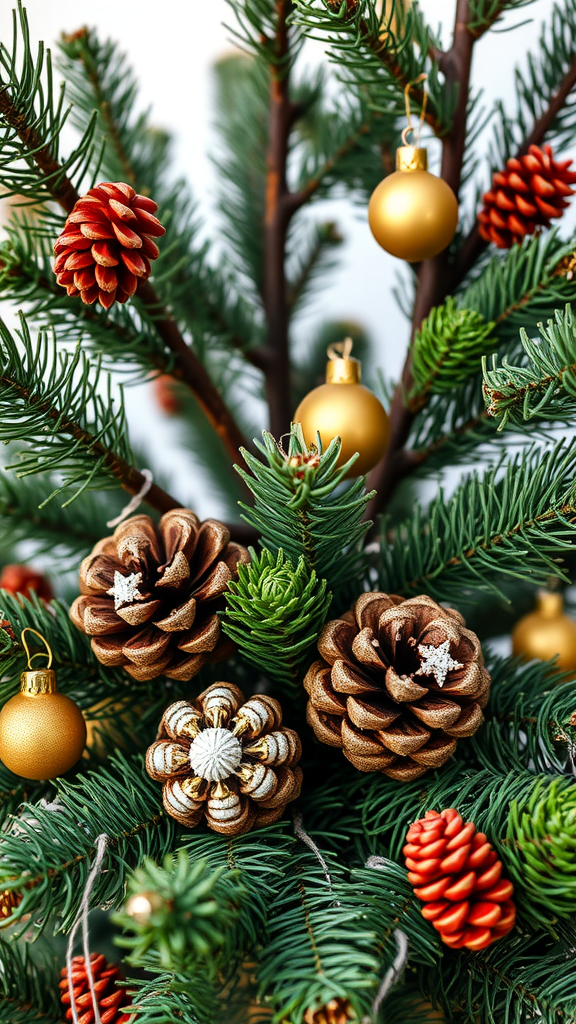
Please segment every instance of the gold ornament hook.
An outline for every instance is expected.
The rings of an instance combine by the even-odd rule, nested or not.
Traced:
[[[343,341],[332,343],[328,346],[327,351],[328,358],[331,360],[344,359],[350,359],[353,346],[353,339],[350,337],[346,337]]]
[[[21,634],[21,641],[25,649],[28,661],[28,670],[34,671],[32,663],[35,658],[40,657],[48,657],[48,663],[45,667],[45,670],[49,670],[52,664],[53,656],[50,646],[44,636],[34,629],[30,627],[26,627]],[[31,633],[38,637],[46,647],[48,653],[41,651],[31,655],[28,644],[25,638],[25,633]]]
[[[361,366],[360,361],[350,355],[354,344],[352,338],[348,337],[342,341],[330,344],[327,349],[328,361],[326,368],[326,382],[341,384],[359,384],[361,379]]]
[[[412,124],[412,118],[410,102],[410,91],[412,87],[426,81],[428,76],[425,72],[415,79],[407,83],[404,89],[404,93],[406,116],[408,123],[402,133],[402,139],[404,146],[408,146],[407,137],[410,132],[413,132],[416,137],[416,148],[420,143],[420,138],[421,132],[425,119],[428,97],[427,91],[423,89],[423,98],[418,127],[415,129]]]

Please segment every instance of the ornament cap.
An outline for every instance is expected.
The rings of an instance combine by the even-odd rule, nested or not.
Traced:
[[[46,668],[42,669],[31,669],[23,671],[20,677],[21,689],[21,693],[27,695],[52,694],[57,692],[56,677],[56,673],[51,669]]]
[[[539,590],[537,596],[537,608],[543,617],[552,619],[562,614],[563,610],[563,597],[562,593],[555,591]]]
[[[406,145],[398,148],[396,152],[396,166],[398,171],[408,172],[419,170],[427,171],[428,167],[428,160],[427,149],[423,147],[411,146]]]
[[[359,384],[361,380],[361,362],[350,355],[353,343],[351,338],[347,338],[343,341],[329,346],[327,352],[329,359],[326,365],[326,383],[333,384]]]

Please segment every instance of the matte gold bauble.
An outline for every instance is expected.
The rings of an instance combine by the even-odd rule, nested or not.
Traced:
[[[48,667],[40,670],[31,668],[31,660],[29,656],[29,669],[21,674],[21,691],[7,702],[0,713],[0,758],[7,768],[16,774],[28,779],[43,780],[51,779],[63,774],[77,762],[82,754],[86,739],[86,725],[80,710],[72,699],[56,691],[56,675],[50,667],[52,657],[51,652]]]
[[[337,358],[333,353],[326,366],[326,382],[309,393],[302,401],[294,414],[293,421],[301,424],[305,440],[309,447],[315,444],[319,433],[324,451],[335,436],[341,438],[340,466],[348,461],[356,452],[360,454],[347,475],[358,476],[366,474],[380,461],[388,446],[390,430],[388,416],[379,399],[367,388],[361,384],[361,363],[350,357],[348,348],[344,358]]]
[[[389,253],[408,262],[416,262],[433,257],[446,248],[454,236],[458,222],[458,202],[454,193],[446,182],[427,171],[427,149],[404,145],[397,150],[397,170],[385,178],[375,189],[370,199],[368,215],[370,227],[377,242]]]
[[[535,659],[548,660],[557,656],[557,667],[567,671],[576,671],[576,622],[563,612],[563,599],[561,593],[540,591],[537,598],[537,609],[520,619],[513,630],[512,637],[513,653],[527,660]]]

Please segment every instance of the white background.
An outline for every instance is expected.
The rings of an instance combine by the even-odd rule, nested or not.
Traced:
[[[215,218],[215,180],[210,154],[215,142],[211,132],[212,102],[211,64],[231,47],[230,35],[221,22],[234,20],[226,0],[97,0],[28,0],[27,6],[33,42],[41,39],[53,47],[61,31],[72,32],[84,24],[95,26],[101,35],[116,38],[129,56],[141,85],[141,104],[152,107],[154,121],[176,134],[172,172],[188,176],[210,235],[219,230]],[[391,294],[400,265],[376,246],[367,226],[365,211],[340,200],[317,208],[316,216],[336,218],[347,243],[340,250],[340,265],[296,328],[302,344],[315,318],[347,318],[362,322],[369,330],[386,376],[397,373],[403,361],[408,335],[407,324],[397,309]],[[551,0],[542,0],[507,16],[501,27],[533,19],[513,33],[491,32],[478,43],[474,57],[473,83],[484,90],[484,102],[489,106],[497,96],[512,104],[513,65],[524,62],[527,50],[535,46],[541,20],[547,18],[552,7]],[[174,471],[178,463],[174,427],[154,406],[148,386],[134,388],[127,399],[133,436],[158,454],[161,462]],[[433,27],[443,22],[446,43],[454,14],[454,0],[424,0],[422,6]],[[12,2],[0,0],[0,38],[10,46]],[[219,511],[209,493],[203,500],[195,488],[194,496],[198,513],[215,514]],[[311,62],[325,59],[319,43],[308,49]],[[565,229],[572,227],[575,217],[565,218]]]

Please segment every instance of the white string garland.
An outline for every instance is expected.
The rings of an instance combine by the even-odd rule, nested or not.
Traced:
[[[151,471],[147,469],[143,469],[141,473],[144,478],[144,482],[138,493],[134,495],[124,509],[120,512],[118,516],[106,522],[107,527],[112,528],[116,527],[126,518],[136,511],[153,484],[153,475]]]
[[[78,928],[82,925],[83,950],[86,970],[94,1015],[94,1024],[102,1024],[95,989],[90,956],[88,924],[89,899],[97,877],[101,869],[108,844],[109,838],[106,834],[101,834],[96,841],[96,855],[88,877],[81,902],[69,936],[66,955],[67,976],[73,1024],[80,1024],[75,1002],[72,979],[72,969],[73,949]]]

